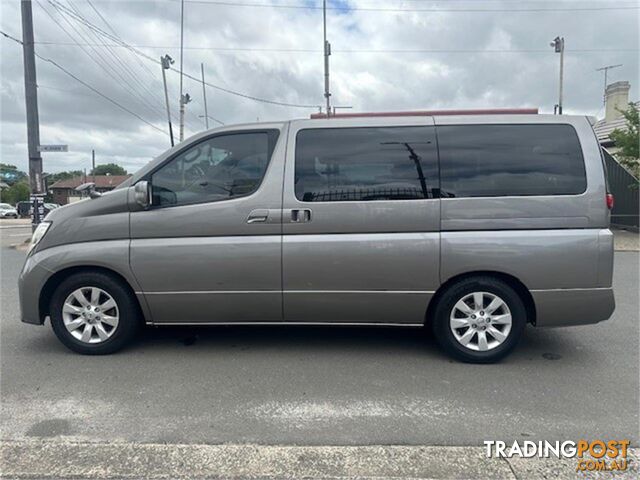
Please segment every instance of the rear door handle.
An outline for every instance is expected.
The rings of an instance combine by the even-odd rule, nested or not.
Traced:
[[[292,209],[290,219],[292,223],[309,223],[312,219],[312,211],[309,209]]]
[[[250,212],[247,218],[247,224],[258,223],[264,223],[268,221],[269,215],[269,209],[257,209]]]

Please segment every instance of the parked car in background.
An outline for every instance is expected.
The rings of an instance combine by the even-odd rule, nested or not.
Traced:
[[[27,201],[21,201],[16,204],[16,209],[20,218],[25,218],[30,217],[32,213],[30,208],[32,207],[31,202]],[[44,211],[45,216],[51,211],[55,209],[60,207],[60,205],[56,203],[43,203]]]
[[[549,327],[591,324],[608,319],[614,310],[613,276],[613,237],[609,227],[612,198],[608,191],[601,152],[588,118],[568,115],[490,115],[325,119],[228,126],[198,134],[155,159],[107,195],[52,211],[36,231],[19,281],[22,321],[41,325],[48,316],[56,335],[69,349],[86,354],[114,353],[132,339],[139,325],[292,324],[376,325],[431,328],[444,351],[462,361],[484,363],[499,360],[514,349],[526,325]]]
[[[0,203],[0,218],[18,218],[18,213],[16,209],[9,204],[5,203]]]
[[[31,202],[27,201],[19,201],[21,202],[17,202],[16,207],[17,212],[20,218],[26,218],[30,216],[31,216]]]
[[[46,214],[55,209],[60,207],[60,205],[56,203],[44,203],[45,213]]]

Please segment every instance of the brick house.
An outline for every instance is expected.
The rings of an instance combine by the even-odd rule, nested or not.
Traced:
[[[121,183],[128,179],[132,175],[98,175],[94,177],[89,175],[88,177],[79,176],[64,180],[57,181],[48,188],[51,193],[53,198],[52,202],[62,205],[70,203],[79,200],[82,196],[80,192],[75,191],[75,188],[87,182],[95,182],[95,191],[102,193],[112,190]]]

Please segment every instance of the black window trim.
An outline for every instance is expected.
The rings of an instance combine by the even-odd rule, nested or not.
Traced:
[[[296,131],[293,152],[293,178],[294,182],[293,189],[293,195],[296,201],[302,204],[314,205],[321,204],[340,204],[344,203],[353,204],[353,203],[388,202],[400,203],[401,202],[419,202],[439,200],[441,198],[440,193],[441,184],[440,181],[440,163],[437,136],[437,130],[436,125],[430,124],[419,124],[387,125],[381,124],[379,125],[371,125],[337,126],[311,127],[300,128]],[[298,198],[295,188],[295,177],[297,162],[297,157],[296,152],[298,144],[298,136],[301,132],[311,130],[340,130],[363,129],[369,128],[386,128],[390,129],[401,128],[429,128],[433,129],[435,142],[434,146],[435,150],[437,170],[437,188],[432,190],[437,190],[437,194],[430,198],[393,199],[395,200],[386,199],[366,200],[348,200],[326,201],[308,201]]]
[[[258,129],[234,130],[219,132],[202,138],[195,142],[189,144],[173,154],[142,177],[137,181],[148,181],[151,187],[151,196],[152,198],[153,185],[150,178],[157,172],[180,155],[192,148],[200,144],[218,137],[234,135],[262,133],[267,134],[268,148],[268,156],[265,171],[259,183],[254,190],[245,194],[218,200],[195,201],[173,205],[156,205],[151,203],[147,210],[171,208],[203,204],[216,203],[245,198],[249,197],[257,193],[262,185],[270,167],[272,156],[281,134],[281,130],[276,128]]]

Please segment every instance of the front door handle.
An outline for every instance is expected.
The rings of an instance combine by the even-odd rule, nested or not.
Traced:
[[[290,218],[292,223],[309,223],[312,219],[312,211],[309,209],[292,209]]]
[[[264,223],[268,221],[269,215],[269,209],[257,209],[250,212],[247,218],[247,224],[258,223]]]

